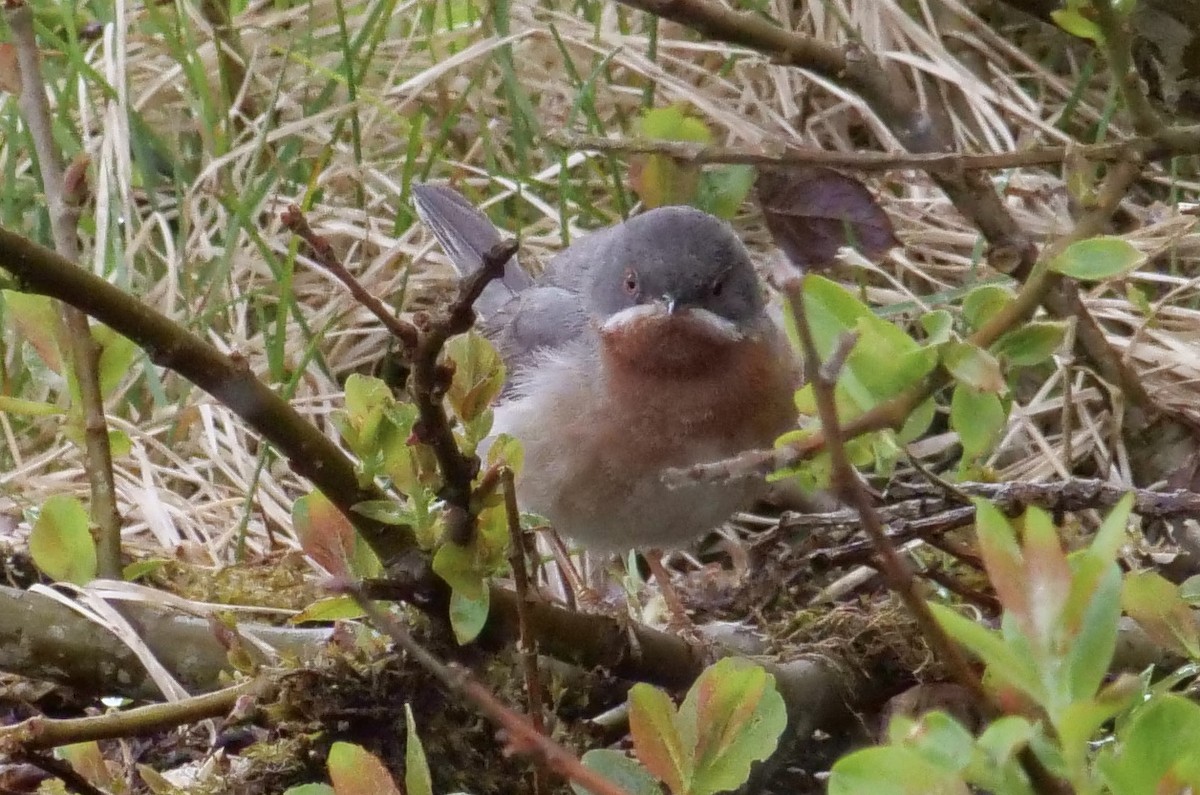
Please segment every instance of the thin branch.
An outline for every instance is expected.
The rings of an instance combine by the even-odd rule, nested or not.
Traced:
[[[627,791],[583,765],[573,753],[536,729],[529,718],[510,709],[465,670],[457,666],[444,664],[414,639],[408,631],[391,615],[381,609],[357,587],[348,585],[345,590],[352,595],[375,627],[386,634],[418,664],[440,682],[447,691],[470,703],[482,714],[505,732],[509,751],[536,759],[566,779],[586,788],[596,795],[630,795]]]
[[[410,351],[416,347],[419,332],[412,324],[399,318],[377,297],[368,291],[346,268],[327,239],[313,231],[301,209],[297,204],[291,204],[280,216],[281,223],[305,242],[314,261],[345,286],[358,303],[368,309],[403,346]]]
[[[61,318],[58,337],[60,347],[69,351],[83,425],[84,445],[91,496],[91,518],[97,529],[97,554],[98,572],[101,577],[120,578],[122,569],[121,550],[121,518],[117,505],[110,440],[99,376],[100,350],[93,337],[87,315],[67,304],[59,307]],[[78,263],[80,257],[77,226],[78,214],[66,196],[62,156],[53,138],[53,129],[33,23],[33,11],[24,0],[7,0],[5,13],[15,44],[21,80],[20,108],[36,153],[56,251],[72,263]]]
[[[1123,159],[1134,153],[1149,161],[1172,158],[1180,155],[1200,153],[1200,126],[1180,126],[1161,131],[1158,135],[1108,143],[1037,147],[1013,152],[979,153],[937,152],[933,153],[879,152],[867,151],[837,152],[808,147],[788,147],[777,153],[730,147],[711,146],[692,142],[602,137],[550,131],[545,136],[552,144],[576,151],[591,151],[627,155],[659,154],[680,162],[696,165],[717,164],[738,164],[768,167],[813,165],[867,172],[909,170],[951,174],[979,170],[995,170],[1043,166],[1060,166],[1068,155],[1096,162],[1110,162]]]
[[[28,751],[46,749],[74,743],[148,735],[207,719],[226,715],[232,710],[239,699],[247,695],[265,697],[276,686],[272,677],[262,676],[215,692],[168,703],[157,704],[82,718],[58,719],[35,717],[14,725],[0,728],[0,747],[16,748]]]

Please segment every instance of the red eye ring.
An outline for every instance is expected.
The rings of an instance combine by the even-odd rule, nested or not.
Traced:
[[[632,295],[636,295],[638,291],[638,280],[636,272],[632,269],[627,269],[624,275],[623,286],[626,292]]]

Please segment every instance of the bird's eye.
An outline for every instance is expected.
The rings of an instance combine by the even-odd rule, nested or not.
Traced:
[[[626,292],[631,295],[636,295],[638,291],[638,280],[636,272],[631,269],[625,271],[623,285]]]

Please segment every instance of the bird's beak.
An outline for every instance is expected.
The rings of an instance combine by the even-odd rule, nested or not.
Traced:
[[[665,304],[668,315],[674,315],[682,309],[676,297],[670,294],[666,294],[662,296],[663,303]]]

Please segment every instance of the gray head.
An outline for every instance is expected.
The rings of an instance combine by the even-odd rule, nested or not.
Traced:
[[[629,220],[616,229],[593,271],[593,277],[588,294],[589,311],[602,322],[617,315],[642,314],[655,310],[673,315],[689,310],[738,332],[760,320],[763,310],[763,296],[746,249],[725,222],[692,207],[672,206],[655,209]]]

